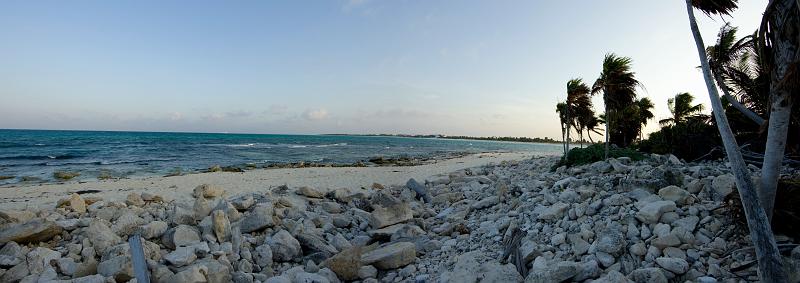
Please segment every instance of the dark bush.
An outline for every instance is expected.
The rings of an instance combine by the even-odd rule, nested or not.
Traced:
[[[656,132],[651,133],[647,139],[640,142],[635,146],[639,151],[660,154],[672,154],[680,158],[688,161],[692,161],[702,157],[705,159],[712,159],[721,158],[724,153],[722,150],[712,151],[712,150],[721,146],[721,141],[716,126],[704,123],[703,121],[691,121],[671,126],[667,126]]]
[[[594,144],[584,148],[574,148],[569,151],[565,160],[564,158],[555,166],[557,167],[565,165],[569,167],[577,165],[587,164],[603,160],[605,155],[605,144]],[[609,150],[609,157],[615,158],[624,157],[628,157],[634,160],[641,160],[646,157],[641,153],[629,148],[619,148],[614,145],[612,145]]]

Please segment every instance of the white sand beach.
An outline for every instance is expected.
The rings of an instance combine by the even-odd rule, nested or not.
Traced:
[[[374,182],[386,186],[404,184],[410,177],[421,181],[430,177],[468,168],[506,161],[529,159],[534,157],[534,153],[513,152],[515,153],[481,153],[453,159],[449,159],[430,164],[414,166],[362,167],[327,167],[280,169],[263,169],[247,171],[242,173],[219,172],[190,174],[170,177],[147,177],[98,181],[10,186],[0,188],[0,209],[35,209],[55,206],[58,200],[63,199],[75,192],[85,190],[97,190],[101,192],[83,195],[100,197],[106,200],[123,200],[131,192],[147,192],[159,195],[168,200],[190,199],[192,190],[197,186],[203,184],[210,184],[222,187],[231,195],[249,192],[265,191],[271,187],[282,185],[293,187],[307,186],[323,190],[327,190],[346,187],[352,189],[369,188]]]

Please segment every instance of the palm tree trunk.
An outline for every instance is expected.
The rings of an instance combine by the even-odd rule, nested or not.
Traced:
[[[759,125],[763,125],[766,119],[764,119],[740,103],[737,99],[730,95],[730,91],[723,81],[721,77],[718,72],[713,72],[718,86],[722,89],[724,96],[731,104],[735,108],[755,123]]]
[[[800,16],[796,10],[800,7],[794,7],[795,1],[789,0],[777,0],[772,2],[764,16],[769,18],[771,36],[773,64],[771,72],[770,95],[771,104],[767,139],[758,194],[762,205],[770,219],[772,214],[778,182],[785,150],[792,107],[792,91],[796,82],[791,82],[786,76],[797,77],[790,69],[790,65],[800,63],[800,54],[796,53],[800,46],[800,38],[797,38],[797,26],[800,22]]]
[[[609,146],[610,126],[609,126],[611,118],[610,115],[608,106],[604,101],[605,107],[605,120],[606,118],[605,125],[606,130],[605,133],[605,142],[604,155],[604,159],[608,159],[609,155]]]
[[[569,98],[567,98],[565,110],[566,112],[566,154],[568,154],[570,145],[570,107]]]
[[[705,82],[708,90],[715,119],[731,166],[742,203],[758,261],[759,277],[762,282],[787,282],[787,278],[783,271],[781,257],[777,248],[767,216],[760,204],[748,169],[743,159],[737,143],[728,123],[721,101],[712,77],[703,41],[698,28],[692,5],[692,0],[686,0],[687,9],[691,30],[694,37],[698,54],[700,59]]]

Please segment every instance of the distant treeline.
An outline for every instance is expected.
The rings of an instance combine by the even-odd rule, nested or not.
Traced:
[[[478,140],[500,141],[519,142],[545,143],[561,143],[561,142],[548,137],[542,138],[537,137],[533,138],[525,137],[482,137],[460,136],[439,136],[439,138],[448,139],[455,139]]]
[[[562,143],[562,141],[558,141],[548,137],[543,138],[515,137],[484,137],[462,136],[449,136],[437,134],[418,135],[408,134],[326,134],[335,136],[337,135],[360,136],[372,136],[395,137],[425,138],[455,139],[474,140],[502,141],[515,142],[542,143]]]

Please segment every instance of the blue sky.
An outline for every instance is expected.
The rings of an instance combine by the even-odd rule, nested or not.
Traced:
[[[691,91],[703,104],[708,101],[683,1],[403,1],[355,0],[337,1],[0,1],[0,128],[86,129],[115,130],[282,133],[435,133],[462,135],[560,136],[554,104],[565,97],[565,81],[578,76],[592,83],[600,72],[603,55],[609,51],[634,58],[634,69],[646,88],[639,95],[650,97],[656,104],[656,118],[647,126],[648,132],[657,129],[657,120],[669,116],[666,99],[678,92]],[[744,1],[730,20],[744,32],[755,31],[767,0]],[[707,44],[712,44],[724,20],[697,14]],[[597,97],[594,108],[601,111],[602,101]]]

